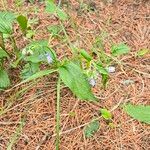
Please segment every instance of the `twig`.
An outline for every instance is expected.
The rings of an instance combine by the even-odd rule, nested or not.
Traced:
[[[49,135],[48,133],[46,134],[45,134],[38,145],[35,150],[39,150],[39,149],[41,146],[47,139]]]
[[[59,0],[58,3],[58,7],[62,6],[61,5],[62,0]]]

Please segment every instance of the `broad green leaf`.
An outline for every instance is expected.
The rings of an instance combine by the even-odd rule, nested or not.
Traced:
[[[10,80],[6,71],[4,70],[0,70],[0,88],[8,88],[6,87],[10,86]]]
[[[123,43],[119,43],[121,44],[113,45],[111,48],[112,55],[117,56],[118,56],[129,53],[130,52],[130,48],[125,44]]]
[[[124,109],[127,113],[129,115],[135,119],[137,119],[137,120],[145,123],[150,124],[150,106],[137,105],[136,107],[136,105],[128,104],[126,105],[125,105]]]
[[[97,71],[101,74],[108,75],[108,71],[100,64],[96,64]]]
[[[96,121],[92,121],[90,124],[85,127],[84,132],[85,137],[88,138],[92,137],[99,129],[100,127],[100,125],[98,120],[94,120]]]
[[[59,19],[64,21],[68,19],[68,15],[62,10],[59,8],[57,8],[57,14]]]
[[[90,62],[92,59],[92,58],[83,48],[80,52],[83,57],[88,61]]]
[[[106,109],[100,109],[101,114],[103,118],[107,120],[112,119],[112,114]]]
[[[61,78],[65,85],[67,85],[74,94],[79,98],[83,100],[94,101],[98,100],[96,99],[91,91],[91,87],[90,86],[86,76],[78,65],[72,62],[69,62],[64,65],[60,67],[59,68],[59,73]]]
[[[56,13],[57,7],[54,2],[53,0],[47,0],[46,3],[46,12],[52,13]]]
[[[9,57],[7,53],[1,48],[0,49],[0,59],[5,57]]]
[[[140,57],[145,55],[149,53],[150,53],[150,50],[148,49],[142,49],[138,51],[136,55]]]
[[[0,32],[7,34],[11,34],[12,32],[12,24],[15,19],[15,15],[13,13],[9,12],[0,12]]]
[[[52,49],[48,47],[48,42],[44,40],[40,40],[42,41],[35,41],[31,43],[25,48],[23,54],[24,56],[24,60],[30,62],[35,63],[44,62],[48,62],[48,58],[47,54],[48,55],[52,58],[51,59],[55,61],[56,59],[56,53]],[[24,54],[25,53],[29,53],[28,55]]]
[[[28,78],[24,80],[19,84],[22,84],[28,82],[32,80],[34,80],[38,78],[41,78],[42,77],[50,74],[57,71],[58,70],[44,70],[40,71],[34,74]]]
[[[31,63],[29,64],[30,63],[26,64],[21,72],[21,77],[22,79],[26,79],[30,77],[34,74],[40,71],[39,64],[40,63]]]
[[[68,16],[63,10],[56,6],[56,5],[53,0],[48,0],[46,3],[46,12],[51,13],[56,15],[56,13],[58,17],[60,20],[64,20],[63,21],[68,19]]]
[[[22,15],[19,15],[17,18],[17,20],[22,31],[25,32],[26,32],[27,28],[27,25],[28,21],[26,17]]]

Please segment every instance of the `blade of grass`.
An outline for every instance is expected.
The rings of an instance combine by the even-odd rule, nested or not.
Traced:
[[[32,83],[28,84],[30,85],[24,86],[26,87],[18,91],[8,99],[7,98],[7,103],[2,107],[0,109],[0,116],[8,112],[8,111],[17,99],[18,102],[20,100],[19,96],[20,97],[27,92],[32,88],[33,88],[33,87],[35,83],[36,82]]]
[[[48,75],[57,71],[57,68],[56,70],[52,69],[50,70],[43,70],[38,72],[34,74],[28,78],[17,84],[11,88],[4,92],[9,92],[10,91],[16,87],[17,87],[32,80],[34,80],[38,78],[40,78],[44,76]]]
[[[60,81],[61,81],[59,76],[57,86],[57,101],[56,116],[56,150],[59,150],[60,136],[59,131],[60,133]]]
[[[12,150],[13,145],[16,143],[19,138],[20,135],[22,131],[23,127],[25,123],[25,118],[23,118],[22,117],[21,122],[18,128],[17,128],[15,133],[13,133],[12,137],[11,137],[7,147],[7,150]]]

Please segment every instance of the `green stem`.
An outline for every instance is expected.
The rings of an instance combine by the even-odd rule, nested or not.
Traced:
[[[69,45],[69,47],[70,47],[73,54],[77,54],[77,52],[71,42],[68,36],[64,26],[62,22],[60,20],[60,24],[64,33],[65,36]]]
[[[60,83],[61,81],[59,76],[57,86],[57,101],[56,116],[56,150],[59,150],[60,136]]]
[[[18,57],[19,53],[18,46],[17,48],[16,42],[13,36],[10,36],[11,42],[12,40],[13,48],[14,52],[17,57]]]

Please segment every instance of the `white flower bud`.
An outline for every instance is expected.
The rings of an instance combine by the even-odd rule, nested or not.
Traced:
[[[89,83],[93,88],[96,84],[96,80],[94,78],[90,78],[89,81]]]
[[[114,66],[110,66],[105,69],[109,72],[107,73],[113,73],[117,70],[116,69]]]

